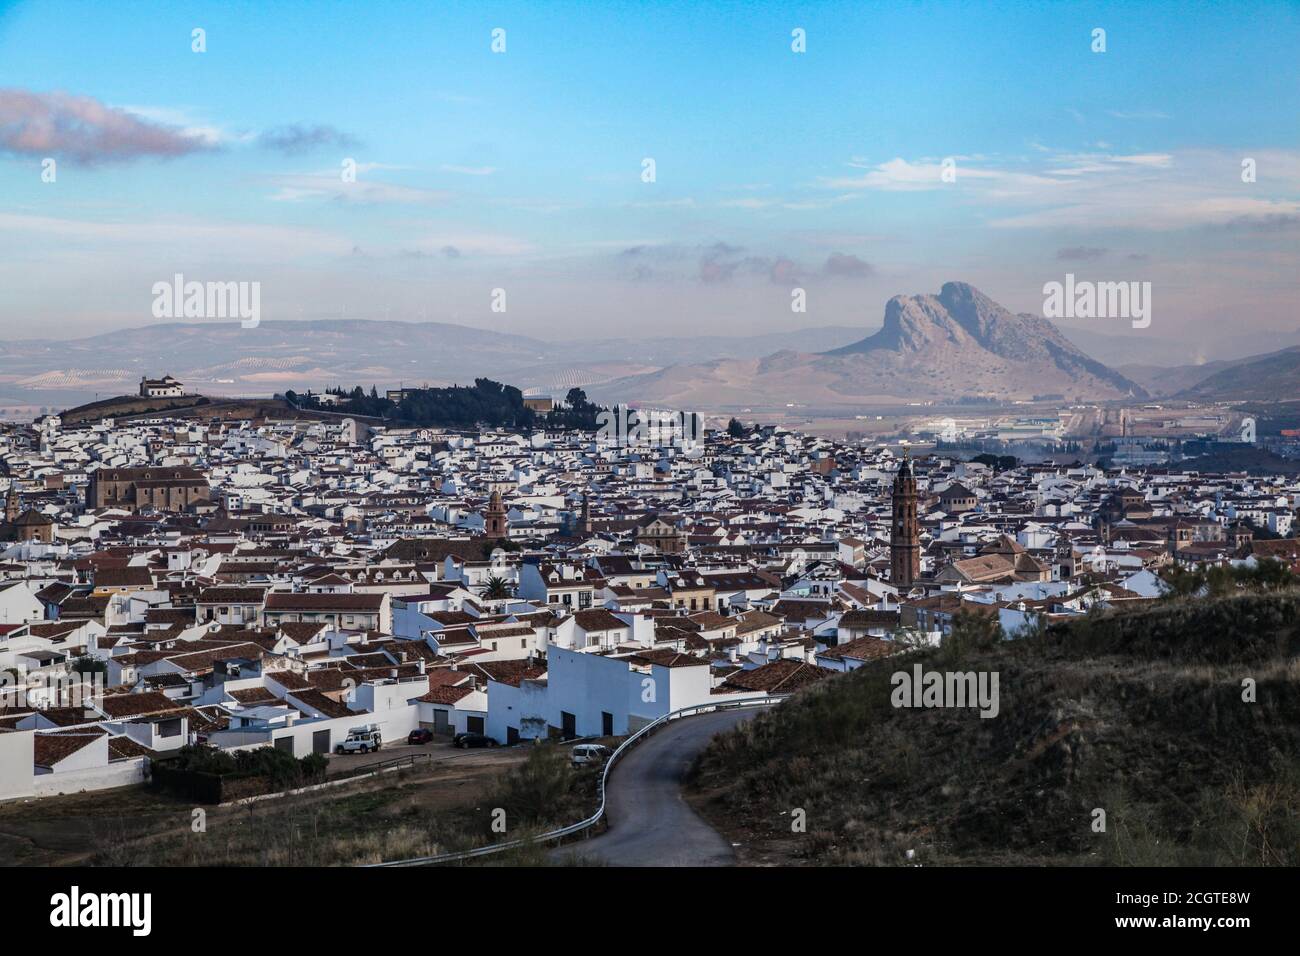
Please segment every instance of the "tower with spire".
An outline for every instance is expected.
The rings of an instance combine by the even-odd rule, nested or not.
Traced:
[[[592,524],[590,508],[590,500],[589,493],[584,490],[582,502],[580,528],[583,534],[591,535],[592,531]]]
[[[920,575],[920,545],[917,514],[917,492],[916,481],[911,468],[910,458],[905,450],[902,464],[894,480],[892,496],[891,547],[891,583],[901,588],[910,587]]]

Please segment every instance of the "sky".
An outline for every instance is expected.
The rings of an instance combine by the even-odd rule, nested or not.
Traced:
[[[263,319],[343,317],[443,321],[549,339],[769,332],[822,325],[877,327],[890,295],[936,292],[945,280],[969,281],[1014,311],[1042,312],[1044,284],[1065,278],[1152,282],[1152,326],[1134,331],[1125,320],[1093,319],[1095,331],[1206,343],[1204,359],[1221,358],[1226,329],[1239,352],[1267,352],[1277,335],[1300,328],[1300,3],[782,3],[743,2],[323,3],[0,3],[0,325],[6,338],[69,338],[152,323],[153,283],[172,279],[260,282]],[[793,289],[804,289],[806,312],[791,312]],[[493,30],[504,30],[504,52],[493,51]],[[1255,181],[1243,182],[1244,161],[1254,159]]]

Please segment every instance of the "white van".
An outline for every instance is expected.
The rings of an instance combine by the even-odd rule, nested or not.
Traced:
[[[572,765],[576,767],[591,766],[599,766],[607,760],[611,753],[608,747],[597,744],[578,744],[573,747],[572,756]]]

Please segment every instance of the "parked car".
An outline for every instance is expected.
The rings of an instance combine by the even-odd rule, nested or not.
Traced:
[[[432,741],[433,735],[432,731],[426,728],[416,728],[411,731],[408,736],[408,744],[417,745],[421,745],[426,744]]]
[[[335,747],[335,753],[340,755],[348,753],[368,753],[373,750],[378,751],[381,747],[381,735],[378,725],[372,725],[351,728],[348,732],[346,739]]]
[[[598,766],[603,764],[609,757],[611,753],[610,749],[604,745],[594,744],[578,744],[573,747],[572,756],[572,766],[579,767],[594,765]]]
[[[453,739],[453,746],[464,749],[468,748],[495,747],[498,745],[495,739],[480,733],[466,732],[456,735]]]

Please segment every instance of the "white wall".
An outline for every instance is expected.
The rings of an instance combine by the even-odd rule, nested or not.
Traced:
[[[30,585],[25,581],[5,588],[0,594],[0,624],[18,624],[32,622],[40,622],[45,619],[44,606],[35,597]]]
[[[0,732],[0,800],[31,796],[34,791],[33,783],[34,731],[20,731]]]
[[[487,734],[504,743],[507,726],[519,727],[522,736],[529,736],[521,722],[529,718],[543,717],[549,726],[563,727],[563,711],[575,716],[574,732],[579,736],[600,736],[603,732],[603,713],[612,715],[614,735],[625,735],[672,710],[710,702],[712,684],[708,662],[701,660],[698,666],[669,668],[656,665],[634,669],[628,658],[613,658],[548,646],[548,675],[544,688],[525,683],[522,688],[491,682],[488,697]]]
[[[143,783],[147,778],[146,769],[148,758],[141,757],[87,769],[38,775],[32,779],[35,796],[46,796],[116,788]]]
[[[345,739],[350,728],[375,724],[379,725],[382,743],[405,743],[410,731],[419,726],[419,711],[417,706],[412,705],[393,710],[371,714],[359,713],[346,717],[312,721],[300,721],[288,728],[276,728],[270,732],[269,742],[273,743],[285,737],[292,737],[294,741],[293,755],[299,759],[312,753],[313,736],[316,731],[331,730],[330,751]]]

